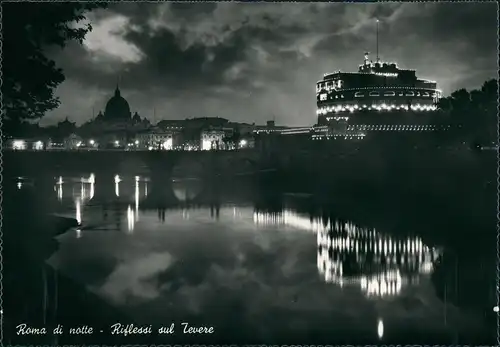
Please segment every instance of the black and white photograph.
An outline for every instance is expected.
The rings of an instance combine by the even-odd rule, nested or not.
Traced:
[[[1,345],[260,345],[449,345],[490,346],[499,345],[498,110],[499,4],[493,1],[473,2],[207,2],[114,2],[2,1],[1,6],[1,311]]]

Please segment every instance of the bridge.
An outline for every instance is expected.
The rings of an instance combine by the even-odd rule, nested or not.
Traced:
[[[197,173],[210,174],[221,174],[225,173],[240,174],[262,170],[271,169],[270,163],[260,151],[253,149],[244,149],[236,151],[106,151],[3,151],[3,158],[4,169],[10,173],[21,176],[27,173],[40,172],[49,172],[60,171],[62,175],[74,172],[111,172],[123,174],[136,175],[151,173],[160,173],[164,175],[173,175],[177,173],[183,176],[191,174],[193,170]]]

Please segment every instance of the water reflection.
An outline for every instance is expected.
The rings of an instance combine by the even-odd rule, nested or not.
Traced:
[[[33,180],[26,177],[16,177],[15,181],[16,183],[16,188],[19,190],[23,189],[23,187],[29,186],[33,186],[34,184]]]
[[[136,215],[132,209],[130,205],[129,205],[127,209],[127,220],[128,232],[131,233],[133,232],[135,225],[136,219]]]
[[[73,202],[74,210],[74,217],[82,227],[77,232],[77,237],[81,237],[81,232],[90,226],[82,226],[85,222],[84,214],[88,214],[93,218],[96,207],[101,209],[103,222],[107,222],[110,212],[114,213],[116,227],[120,229],[120,222],[122,214],[126,209],[128,232],[133,232],[135,225],[139,220],[141,202],[148,196],[148,179],[137,176],[134,177],[134,189],[133,198],[129,191],[127,178],[115,175],[110,183],[114,182],[114,194],[111,196],[107,194],[105,189],[106,181],[102,181],[100,185],[102,191],[97,200],[94,199],[96,192],[96,179],[95,174],[91,173],[88,177],[83,176],[78,178],[68,177],[64,178],[60,176],[56,179],[54,190],[57,196],[57,200],[64,206],[64,199],[70,198]],[[70,193],[71,197],[66,196],[66,192]],[[126,185],[121,187],[122,183]]]
[[[75,218],[77,221],[80,226],[82,222],[81,213],[81,200],[78,198],[76,198],[75,201],[75,212],[76,210]]]
[[[120,175],[115,175],[114,179],[115,185],[115,194],[118,198],[120,195],[119,185],[121,181],[121,180],[119,176]]]
[[[319,273],[327,283],[333,283],[342,287],[346,285],[358,285],[366,297],[388,297],[398,295],[404,286],[418,283],[420,275],[430,274],[433,270],[434,262],[439,255],[439,250],[425,246],[419,237],[408,237],[404,239],[399,239],[380,233],[374,229],[370,229],[357,226],[349,222],[333,221],[319,217],[309,218],[290,210],[286,210],[279,213],[270,213],[254,212],[254,223],[266,225],[271,224],[277,225],[282,224],[317,234],[317,267]]]
[[[56,185],[57,197],[59,201],[62,201],[63,197],[63,181],[62,177],[59,177],[57,182]]]
[[[202,184],[200,180],[196,178],[189,179],[172,179],[172,186],[173,192],[176,198],[181,202],[186,202],[191,201],[197,197],[200,193],[202,189]]]
[[[183,313],[188,305],[197,305],[193,312],[206,312],[210,319],[218,314],[206,302],[222,297],[217,305],[232,306],[231,300],[244,303],[240,322],[243,329],[255,331],[244,324],[248,317],[243,315],[247,306],[274,321],[283,321],[287,335],[292,321],[306,330],[325,324],[324,317],[329,317],[328,326],[339,326],[341,321],[349,322],[337,329],[360,331],[368,329],[371,341],[378,339],[387,343],[418,319],[420,325],[431,325],[447,336],[456,317],[446,302],[436,295],[435,283],[426,279],[429,273],[455,283],[448,275],[453,269],[443,268],[443,262],[435,260],[442,252],[426,245],[421,238],[412,236],[403,238],[388,235],[378,230],[331,218],[313,216],[282,208],[282,199],[262,203],[263,207],[271,205],[281,210],[274,213],[262,212],[251,205],[229,203],[224,191],[210,182],[197,192],[197,179],[166,180],[161,177],[148,178],[137,176],[117,175],[111,172],[106,175],[99,174],[79,177],[56,177],[46,182],[50,196],[56,207],[65,210],[81,224],[76,230],[60,237],[61,247],[53,260],[53,266],[87,285],[92,284],[93,290],[122,304],[134,317],[139,316],[134,307],[127,307],[134,298],[144,306],[143,321],[160,321],[166,317],[164,312],[149,313],[151,307],[166,307],[175,301],[177,311]],[[324,332],[334,340],[341,332]],[[358,329],[351,324],[354,320],[363,326]],[[479,319],[466,317],[468,324]],[[274,329],[273,324],[261,324],[270,329]],[[451,290],[444,293],[449,300]],[[22,189],[29,184],[22,180]],[[279,305],[279,314],[272,312]]]
[[[384,327],[383,320],[381,319],[379,319],[377,325],[377,334],[379,339],[382,339],[384,334]]]

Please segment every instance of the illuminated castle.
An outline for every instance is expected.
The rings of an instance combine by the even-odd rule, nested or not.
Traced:
[[[382,63],[378,61],[374,63],[369,60],[368,53],[365,53],[364,64],[360,65],[358,73],[338,72],[325,74],[323,80],[317,82],[316,90],[317,94],[317,115],[328,118],[341,113],[348,113],[374,111],[409,110],[418,111],[431,111],[436,109],[435,105],[440,96],[440,92],[437,88],[437,83],[433,81],[418,79],[414,70],[400,70],[395,63]]]
[[[368,297],[387,297],[398,295],[405,286],[418,283],[420,275],[430,274],[433,270],[434,262],[439,255],[438,251],[427,246],[417,237],[408,237],[404,239],[399,239],[381,234],[373,229],[362,228],[349,223],[345,223],[337,221],[325,221],[321,218],[310,218],[289,210],[285,210],[281,213],[270,213],[254,212],[254,223],[259,224],[287,225],[299,229],[315,233],[317,237],[317,264],[318,272],[325,282],[342,286],[359,286],[360,290]]]
[[[432,125],[428,125],[426,120],[437,108],[436,104],[441,95],[436,82],[418,78],[414,70],[400,69],[394,62],[381,62],[378,53],[378,20],[377,23],[377,55],[375,63],[370,60],[369,53],[365,53],[363,63],[359,67],[358,72],[339,72],[327,73],[316,85],[317,109],[318,125],[335,125],[339,131],[363,132],[368,131],[411,131],[434,130]],[[407,116],[398,116],[398,113],[415,114],[410,121]]]

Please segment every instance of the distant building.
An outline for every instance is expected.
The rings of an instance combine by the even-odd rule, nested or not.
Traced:
[[[71,135],[66,138],[65,137],[64,144],[65,149],[74,150],[79,148],[83,143],[83,139],[79,136],[75,134],[71,134]]]
[[[274,120],[270,120],[266,122],[266,125],[254,125],[253,128],[253,133],[255,134],[278,133],[285,129],[289,128],[288,127],[282,126],[276,126],[275,122]]]
[[[121,92],[117,85],[114,95],[110,98],[106,104],[104,114],[101,110],[96,117],[83,125],[78,130],[78,134],[86,138],[90,138],[99,143],[99,148],[116,147],[121,147],[126,146],[134,139],[137,132],[145,131],[151,127],[150,122],[146,119],[142,119],[136,111],[132,116],[129,104],[125,98],[121,94]]]
[[[121,93],[117,85],[115,91],[114,96],[108,100],[105,109],[104,117],[109,121],[125,122],[129,122],[131,118],[131,114],[129,105],[127,101],[121,96]]]
[[[174,139],[176,132],[172,131],[167,131],[155,128],[149,130],[140,132],[137,133],[135,138],[134,145],[141,149],[146,149],[169,150],[173,149],[174,145]]]
[[[208,129],[201,132],[200,146],[201,150],[205,150],[222,149],[224,146],[224,141],[225,133],[223,129]]]

